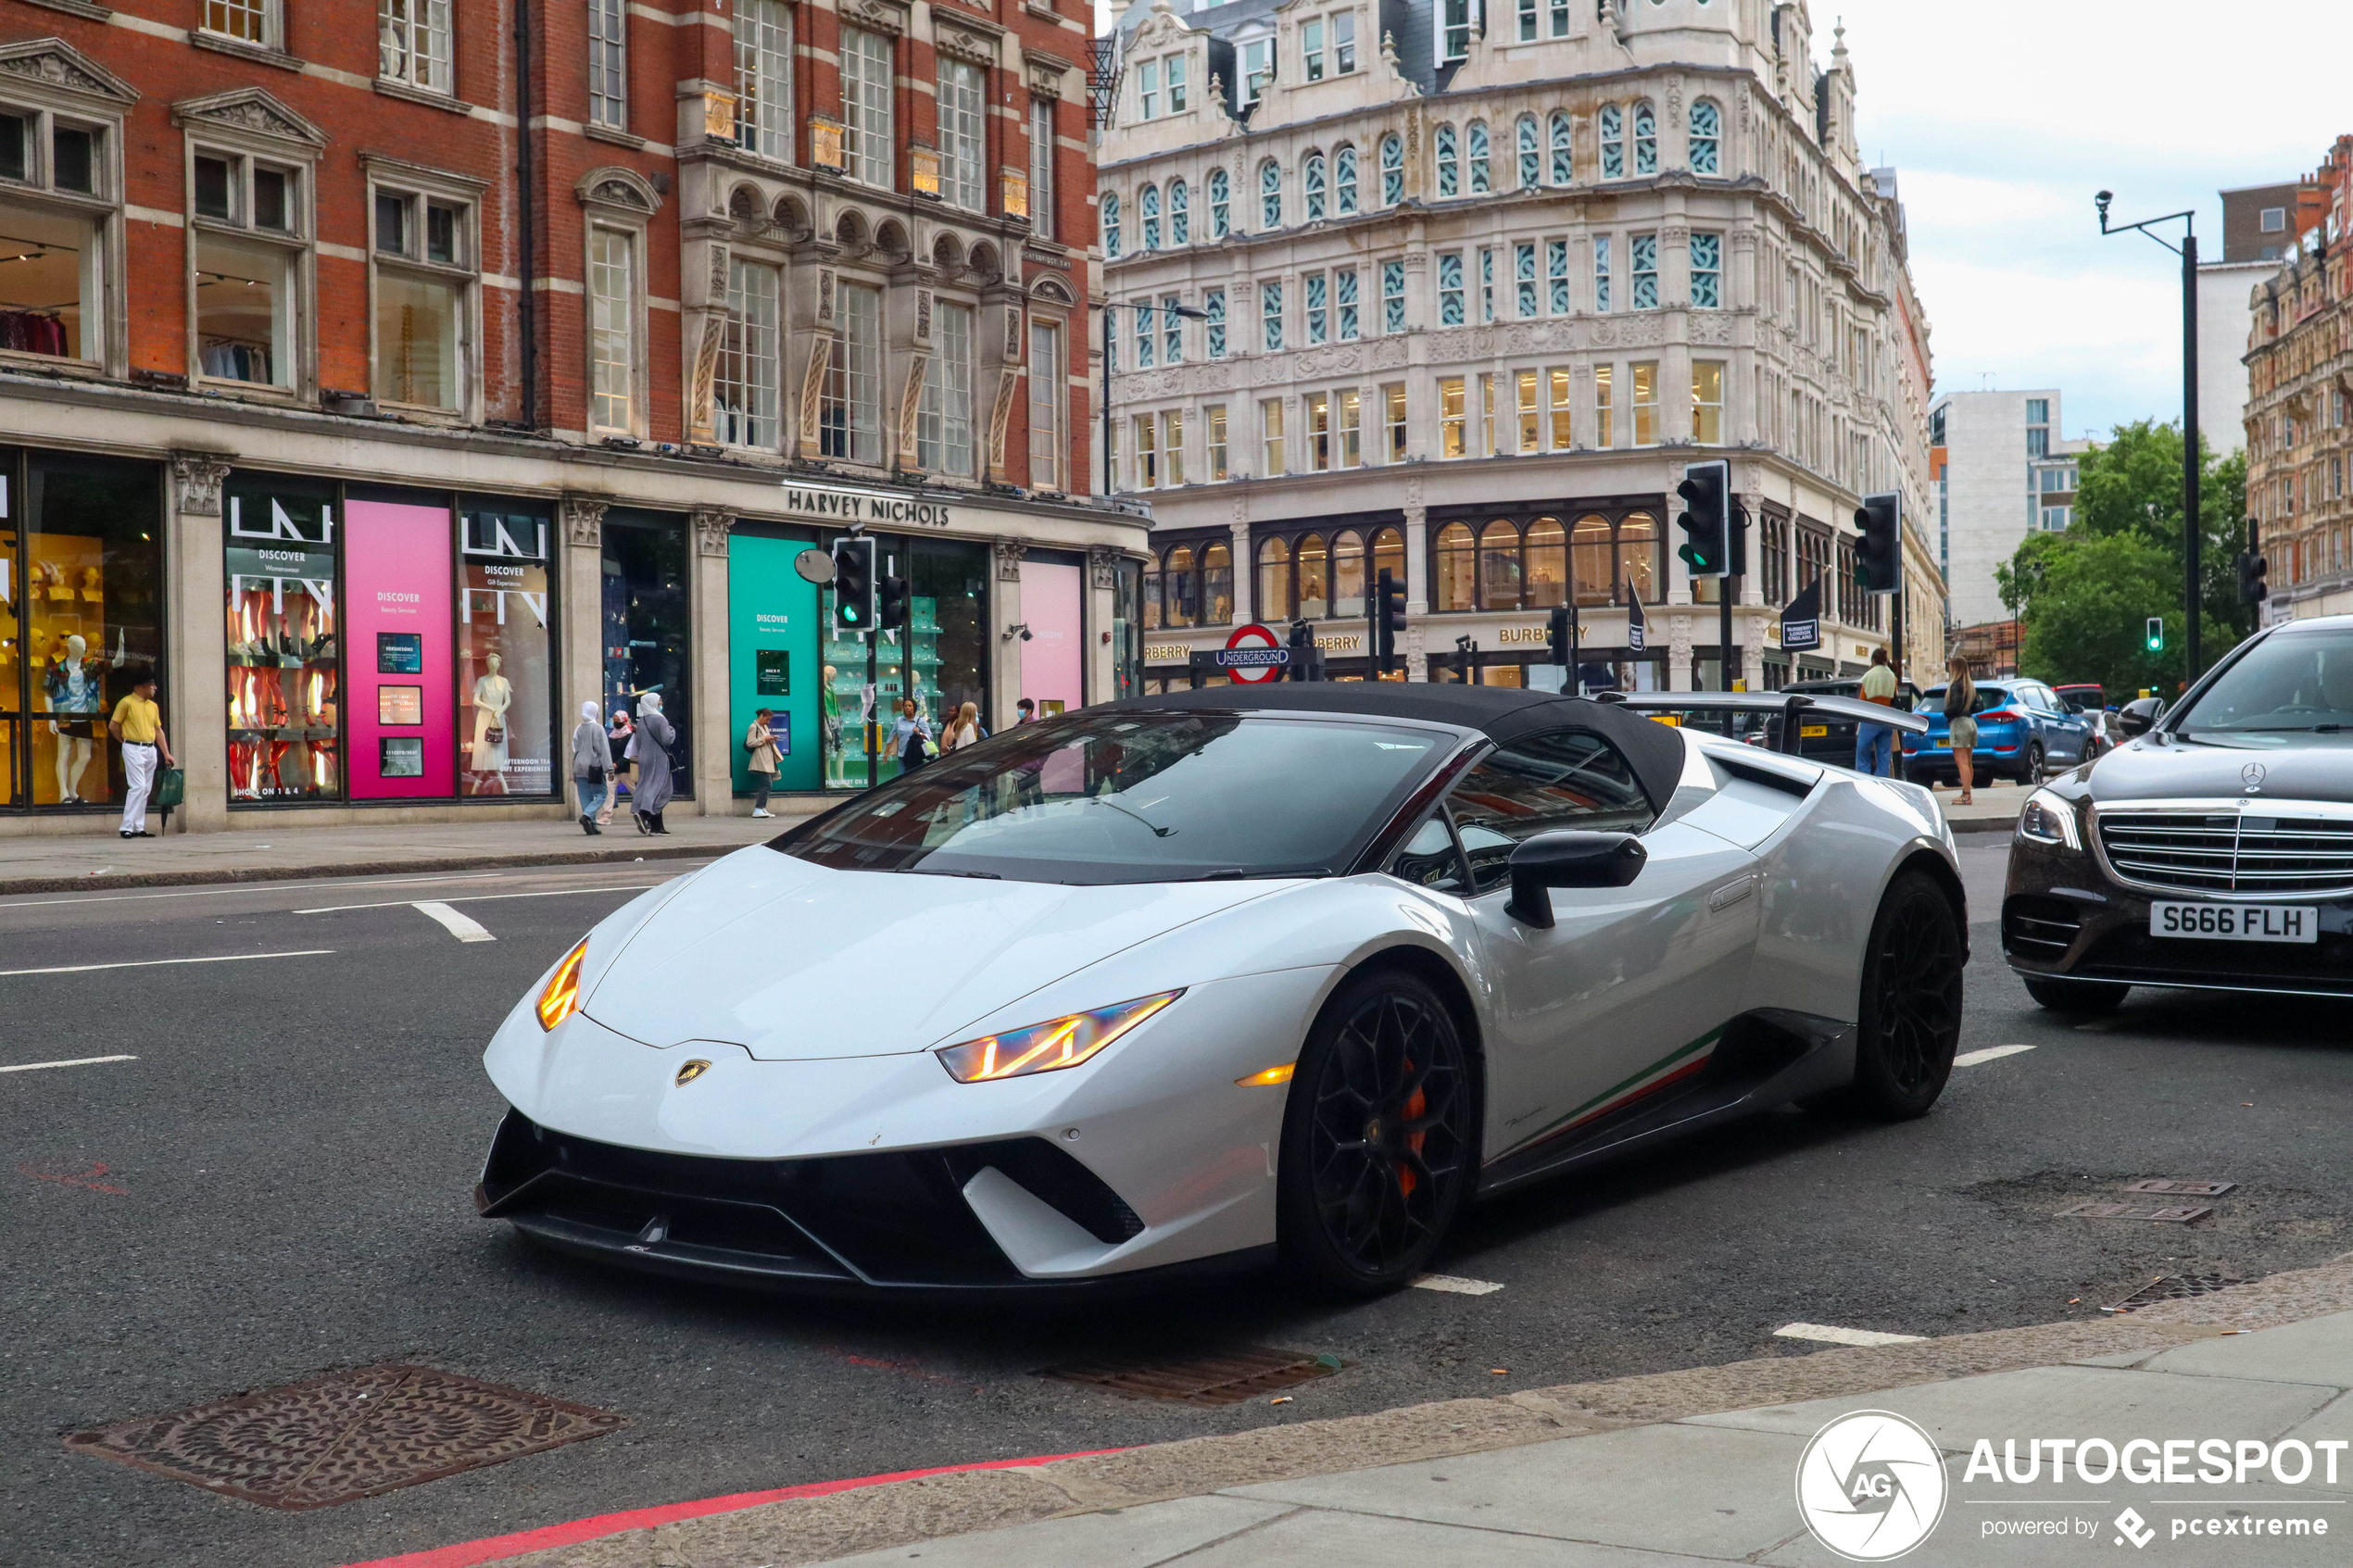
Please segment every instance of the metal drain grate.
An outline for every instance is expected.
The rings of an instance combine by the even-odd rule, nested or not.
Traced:
[[[2128,1183],[2123,1189],[2128,1192],[2188,1197],[2218,1198],[2234,1189],[2237,1184],[2230,1181],[2185,1181],[2153,1178]]]
[[[1042,1376],[1100,1388],[1126,1397],[1214,1407],[1237,1403],[1259,1394],[1277,1390],[1337,1373],[1345,1365],[1338,1356],[1246,1347],[1176,1361],[1094,1361],[1045,1369]]]
[[[2213,1214],[2209,1206],[2140,1207],[2114,1202],[2087,1201],[2075,1204],[2057,1211],[2056,1217],[2075,1217],[2130,1220],[2171,1223],[2187,1223]]]
[[[294,1512],[351,1501],[601,1435],[627,1424],[617,1414],[422,1367],[386,1365],[359,1369],[162,1416],[120,1422],[66,1436],[67,1445],[271,1508]]]
[[[2237,1279],[2217,1274],[2158,1276],[2118,1303],[2100,1309],[2108,1314],[2121,1314],[2165,1301],[2189,1298],[2211,1293],[2245,1283]]]

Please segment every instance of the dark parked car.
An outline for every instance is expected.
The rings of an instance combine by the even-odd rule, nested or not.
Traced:
[[[2006,775],[2022,784],[2041,783],[2054,768],[2071,768],[2096,756],[2095,728],[2087,716],[2070,712],[2051,688],[2038,682],[2014,679],[1979,683],[1974,711],[1978,735],[1972,753],[1975,778],[1986,782]],[[1944,686],[1939,684],[1927,694],[1921,708],[1931,722],[1927,734],[1905,737],[1906,776],[1920,783],[1958,782],[1953,759],[1948,716],[1944,712]]]
[[[2107,700],[2103,687],[2096,684],[2055,684],[2052,689],[2070,711],[2080,714],[2091,721],[2095,728],[2094,743],[2090,755],[2095,757],[2113,747],[2119,738],[2114,724],[2115,712]]]
[[[2035,792],[2022,809],[2010,857],[2001,930],[2005,955],[2040,1004],[2083,1013],[2113,1009],[2133,984],[2353,997],[2353,617],[2329,617],[2279,626],[2246,641],[2169,710],[2156,697],[2128,703],[2117,717],[2131,737],[2090,769]]]

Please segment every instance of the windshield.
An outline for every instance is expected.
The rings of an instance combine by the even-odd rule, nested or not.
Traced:
[[[916,872],[1076,884],[1330,874],[1459,741],[1447,732],[1369,722],[1169,711],[1087,713],[1008,730],[883,785],[849,807],[774,841],[782,852],[842,870]]]
[[[2343,739],[2353,727],[2353,626],[2309,631],[2282,631],[2257,644],[2220,674],[2210,686],[2171,721],[2168,727],[2190,739],[2246,746],[2286,746],[2306,735]]]

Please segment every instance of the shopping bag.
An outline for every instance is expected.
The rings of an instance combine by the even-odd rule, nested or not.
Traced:
[[[177,767],[159,769],[151,795],[151,805],[159,809],[179,807],[184,802],[184,770]]]

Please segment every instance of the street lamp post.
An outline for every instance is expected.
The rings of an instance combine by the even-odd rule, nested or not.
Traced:
[[[2181,257],[2183,300],[2184,561],[2185,565],[2185,680],[2194,682],[2199,673],[2202,565],[2201,472],[2197,408],[2197,327],[2196,296],[2197,245],[2194,231],[2195,210],[2176,212],[2129,225],[2109,225],[2108,210],[2114,194],[2103,189],[2095,197],[2103,236],[2138,231]],[[2178,247],[2150,232],[2150,225],[2170,222],[2177,218],[2184,222],[2184,238]]]

